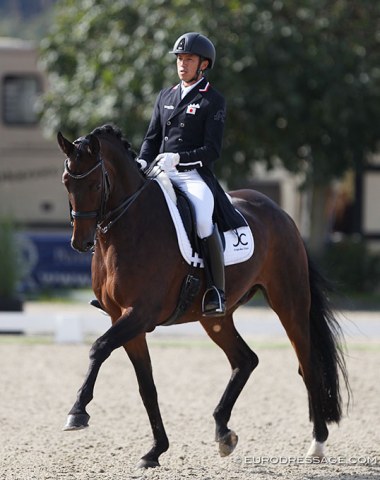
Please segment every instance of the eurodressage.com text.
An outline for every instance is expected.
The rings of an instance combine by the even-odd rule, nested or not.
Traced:
[[[275,456],[271,457],[267,456],[245,456],[236,459],[237,462],[247,467],[257,465],[283,465],[306,464],[324,464],[347,465],[379,465],[378,459],[376,456],[372,457],[367,456],[351,457],[342,456],[317,458],[311,457],[295,457]]]

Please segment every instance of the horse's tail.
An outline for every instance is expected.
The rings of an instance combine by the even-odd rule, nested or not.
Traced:
[[[314,387],[317,389],[320,403],[319,407],[326,423],[334,422],[339,423],[342,415],[342,402],[339,373],[341,374],[348,392],[348,402],[350,398],[350,389],[347,370],[341,344],[344,340],[343,333],[340,326],[333,313],[328,295],[333,290],[330,284],[320,273],[308,257],[309,278],[311,297],[310,320],[311,354],[312,369],[314,374]],[[310,416],[312,421],[313,412],[310,408]]]

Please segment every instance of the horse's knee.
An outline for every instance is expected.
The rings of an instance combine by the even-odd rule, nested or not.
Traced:
[[[259,359],[257,355],[253,352],[251,351],[248,359],[246,363],[247,363],[247,368],[249,368],[251,374],[256,367],[257,367],[259,363]]]
[[[89,357],[91,361],[98,361],[103,362],[109,357],[112,352],[112,350],[109,346],[108,342],[100,336],[93,344],[91,348],[89,353]]]
[[[233,367],[233,371],[239,371],[239,373],[244,375],[245,377],[249,377],[253,370],[257,367],[259,363],[259,359],[257,355],[251,350],[244,352],[244,354],[240,356],[240,358],[235,361]]]

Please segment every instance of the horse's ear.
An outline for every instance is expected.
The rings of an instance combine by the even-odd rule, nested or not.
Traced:
[[[87,145],[88,151],[92,156],[96,156],[99,154],[100,148],[100,144],[98,138],[94,135],[92,134],[90,134],[86,137],[88,141],[88,147]]]
[[[58,132],[57,135],[57,140],[60,148],[65,155],[69,158],[75,148],[73,144],[63,136],[61,132]]]

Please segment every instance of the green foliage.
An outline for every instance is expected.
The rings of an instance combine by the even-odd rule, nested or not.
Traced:
[[[325,250],[322,261],[327,272],[329,272],[329,277],[338,283],[339,289],[348,293],[380,293],[380,254],[372,253],[368,248],[366,243],[362,241],[345,240],[340,242],[330,244]]]
[[[19,279],[19,253],[14,233],[14,227],[11,219],[3,217],[5,218],[0,218],[0,298],[14,298],[15,296]]]
[[[347,0],[255,0],[113,0],[61,0],[51,33],[42,43],[42,59],[50,74],[50,90],[42,104],[44,124],[54,133],[60,128],[68,135],[78,136],[103,123],[112,121],[120,126],[137,150],[147,127],[155,98],[161,87],[177,82],[174,58],[167,54],[178,36],[185,31],[201,31],[214,41],[217,51],[216,67],[209,75],[213,84],[226,95],[228,110],[223,156],[225,161],[219,163],[219,174],[226,179],[245,178],[254,161],[265,160],[269,167],[280,159],[290,171],[305,171],[312,183],[326,183],[363,159],[368,151],[374,151],[379,138],[377,120],[380,116],[380,37],[379,33],[380,3],[369,0],[354,2]]]

